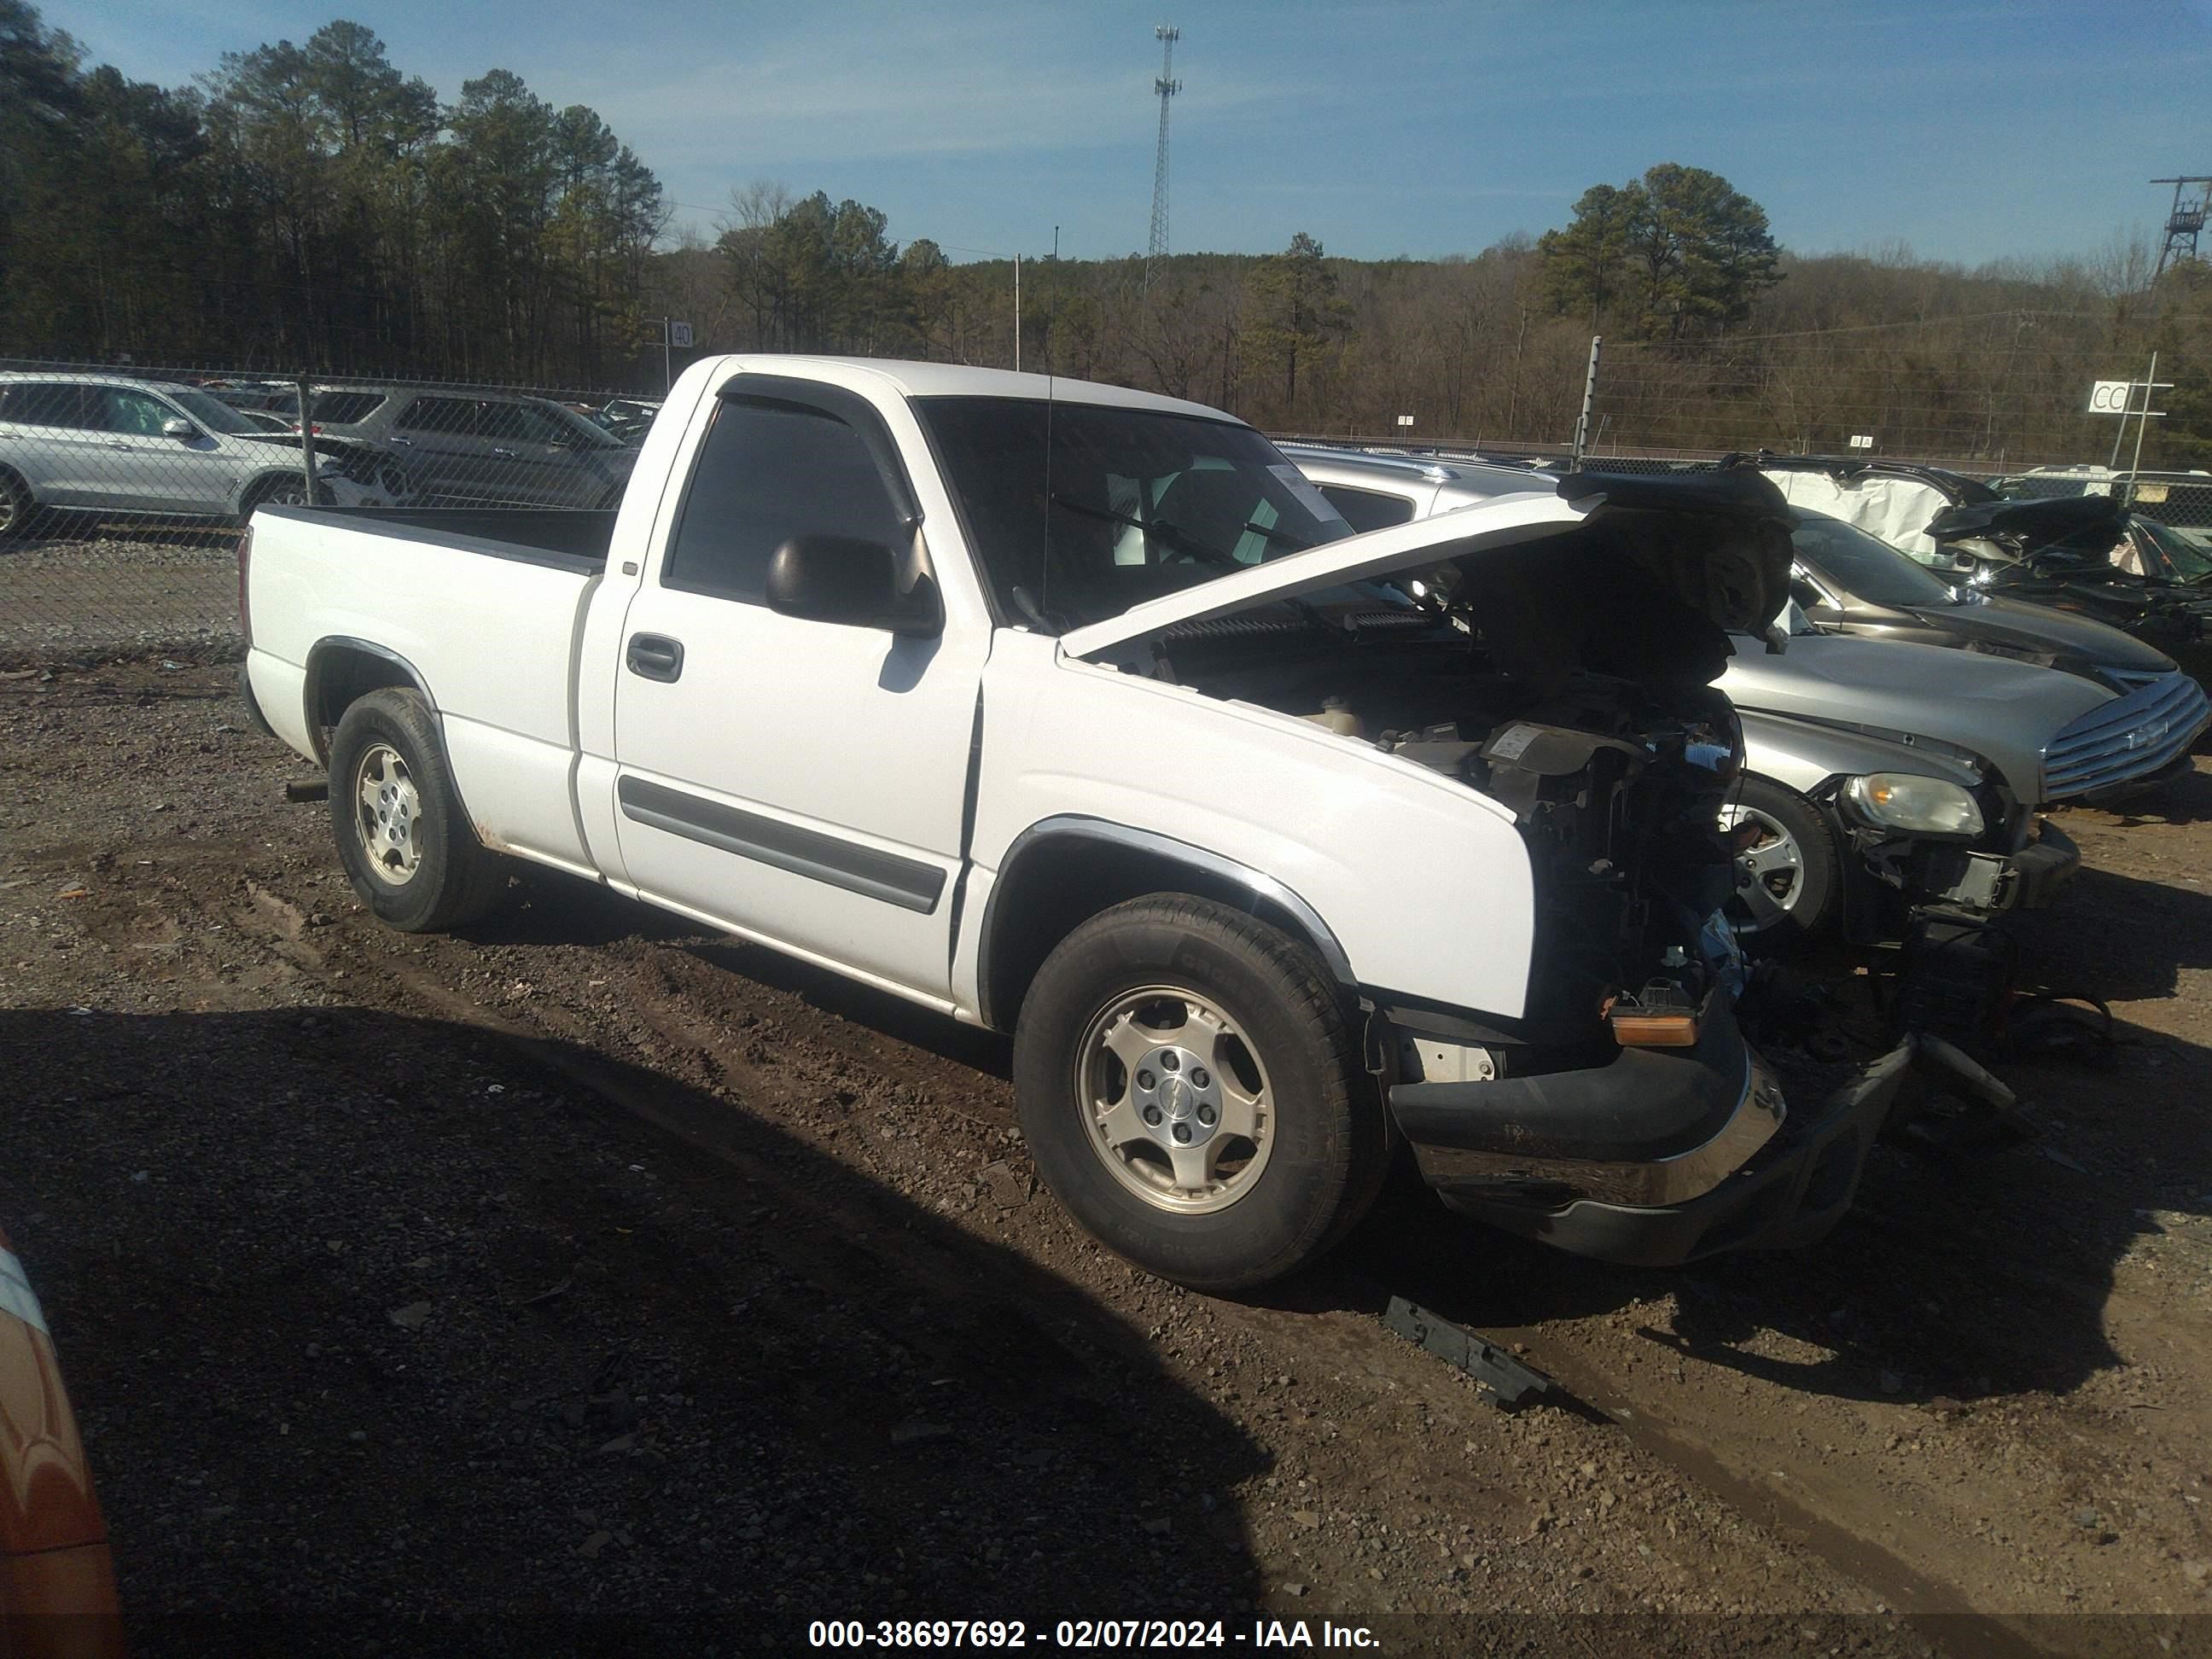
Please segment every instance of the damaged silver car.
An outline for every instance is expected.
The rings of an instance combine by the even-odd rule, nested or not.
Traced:
[[[2079,851],[2036,811],[2040,805],[2121,785],[2167,769],[2212,716],[2202,698],[2171,710],[2097,681],[1980,653],[1837,635],[1815,627],[1792,602],[1765,638],[1741,633],[1718,684],[1741,716],[1747,753],[1744,773],[1723,811],[1739,843],[1732,915],[1744,937],[1769,943],[1830,929],[1865,942],[1905,938],[1915,913],[1933,907],[1977,916],[2045,904],[2079,866]],[[1285,450],[1354,526],[1367,529],[1449,512],[1530,487],[1528,472],[1487,465],[1292,445]],[[1584,473],[1559,486],[1626,496],[1660,486],[1649,477]],[[1775,493],[1777,516],[1798,523]]]

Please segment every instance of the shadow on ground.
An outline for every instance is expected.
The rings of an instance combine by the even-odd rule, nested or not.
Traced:
[[[236,1015],[0,1011],[0,1209],[46,1300],[106,1507],[137,1652],[284,1652],[375,1639],[384,1650],[697,1650],[706,1638],[800,1649],[811,1617],[1067,1615],[1074,1587],[1091,1609],[1225,1613],[1255,1604],[1247,1542],[1230,1489],[1261,1470],[1261,1453],[1238,1425],[1162,1372],[1139,1335],[1066,1282],[920,1208],[720,1098],[562,1043],[519,1049],[465,1028],[348,1006]]]
[[[1951,1155],[1885,1142],[1869,1160],[1855,1210],[1827,1240],[1800,1252],[1730,1255],[1686,1268],[1636,1269],[1577,1260],[1445,1212],[1408,1169],[1399,1170],[1383,1201],[1340,1256],[1261,1298],[1291,1310],[1345,1308],[1379,1315],[1387,1292],[1409,1295],[1457,1322],[1494,1331],[1613,1313],[1673,1295],[1667,1328],[1643,1328],[1653,1347],[1686,1351],[1780,1386],[1845,1399],[1967,1400],[2027,1392],[2062,1396],[2118,1362],[2102,1317],[2119,1259],[2168,1218],[2212,1211],[2212,1123],[2172,1106],[2212,1097],[2212,1053],[2169,1036],[2123,1025],[2102,1063],[2057,1060],[1997,1066],[2044,1127],[2031,1143]],[[2174,994],[2181,972],[2212,967],[2212,896],[2089,869],[2057,910],[2014,919],[2024,980],[2124,1000]],[[715,966],[796,994],[817,1008],[1001,1081],[1007,1076],[1007,1042],[762,947],[690,934],[680,947]],[[1796,1101],[1817,1101],[1837,1074],[1778,1056]],[[1771,1333],[1820,1356],[1784,1360],[1757,1352]],[[1834,954],[1808,963],[1814,976],[1847,986],[1848,961]],[[589,905],[568,918],[562,941],[599,936]],[[641,927],[639,909],[603,895],[610,927]],[[1853,1024],[1870,1037],[1881,1021],[1863,1009]]]

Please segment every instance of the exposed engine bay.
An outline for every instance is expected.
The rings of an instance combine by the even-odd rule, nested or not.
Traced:
[[[1634,680],[1581,669],[1537,685],[1496,669],[1479,632],[1441,629],[1425,638],[1277,651],[1264,663],[1248,652],[1174,650],[1176,677],[1203,690],[1293,714],[1462,781],[1510,808],[1531,854],[1536,893],[1535,961],[1522,1029],[1500,1034],[1522,1044],[1571,1045],[1601,1036],[1601,1020],[1644,1009],[1698,1010],[1717,984],[1733,992],[1742,971],[1733,934],[1718,915],[1732,888],[1735,855],[1718,825],[1720,806],[1741,761],[1741,733],[1726,698],[1703,684],[1655,689]]]
[[[1586,489],[1596,508],[1568,533],[1442,556],[1420,568],[1170,625],[1117,666],[1307,720],[1462,781],[1510,809],[1532,860],[1535,910],[1531,976],[1520,1018],[1497,1020],[1497,1038],[1530,1051],[1571,1049],[1616,1038],[1663,1046],[1694,1041],[1694,1012],[1742,985],[1742,957],[1722,911],[1734,888],[1737,835],[1720,828],[1721,807],[1743,763],[1743,737],[1733,708],[1714,686],[1734,653],[1729,630],[1765,631],[1768,650],[1782,648],[1770,623],[1786,596],[1790,550],[1786,509],[1771,483],[1736,477],[1649,480],[1574,476],[1558,484],[1566,500]],[[1677,1035],[1650,1034],[1672,1018]]]

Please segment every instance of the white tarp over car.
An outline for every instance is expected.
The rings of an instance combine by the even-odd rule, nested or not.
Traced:
[[[1761,470],[1793,507],[1819,512],[1844,520],[1925,562],[1942,557],[1936,544],[1924,533],[1927,524],[1952,504],[1939,488],[1916,479],[1885,474],[1841,479],[1824,471],[1778,468]]]

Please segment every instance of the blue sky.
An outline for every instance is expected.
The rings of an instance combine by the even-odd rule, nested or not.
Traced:
[[[1177,250],[1267,251],[1305,229],[1334,252],[1366,258],[1477,251],[1504,234],[1564,223],[1579,191],[1668,160],[1717,170],[1765,207],[1782,243],[1806,252],[1869,248],[1900,238],[1923,256],[1963,262],[2085,252],[2163,217],[2153,177],[2212,168],[2202,93],[2212,60],[2212,0],[2014,0],[2014,3],[1513,0],[1456,4],[1216,0],[910,5],[750,0],[360,0],[304,9],[265,0],[47,0],[45,18],[133,77],[176,85],[214,66],[222,52],[307,34],[331,15],[354,16],[384,36],[394,63],[453,98],[464,79],[506,67],[556,104],[589,103],[655,168],[684,219],[708,228],[734,186],[761,178],[881,207],[899,240],[923,235],[970,252],[1042,252],[1059,225],[1063,253],[1091,257],[1142,250],[1149,228],[1159,21],[1178,24],[1171,240]]]

